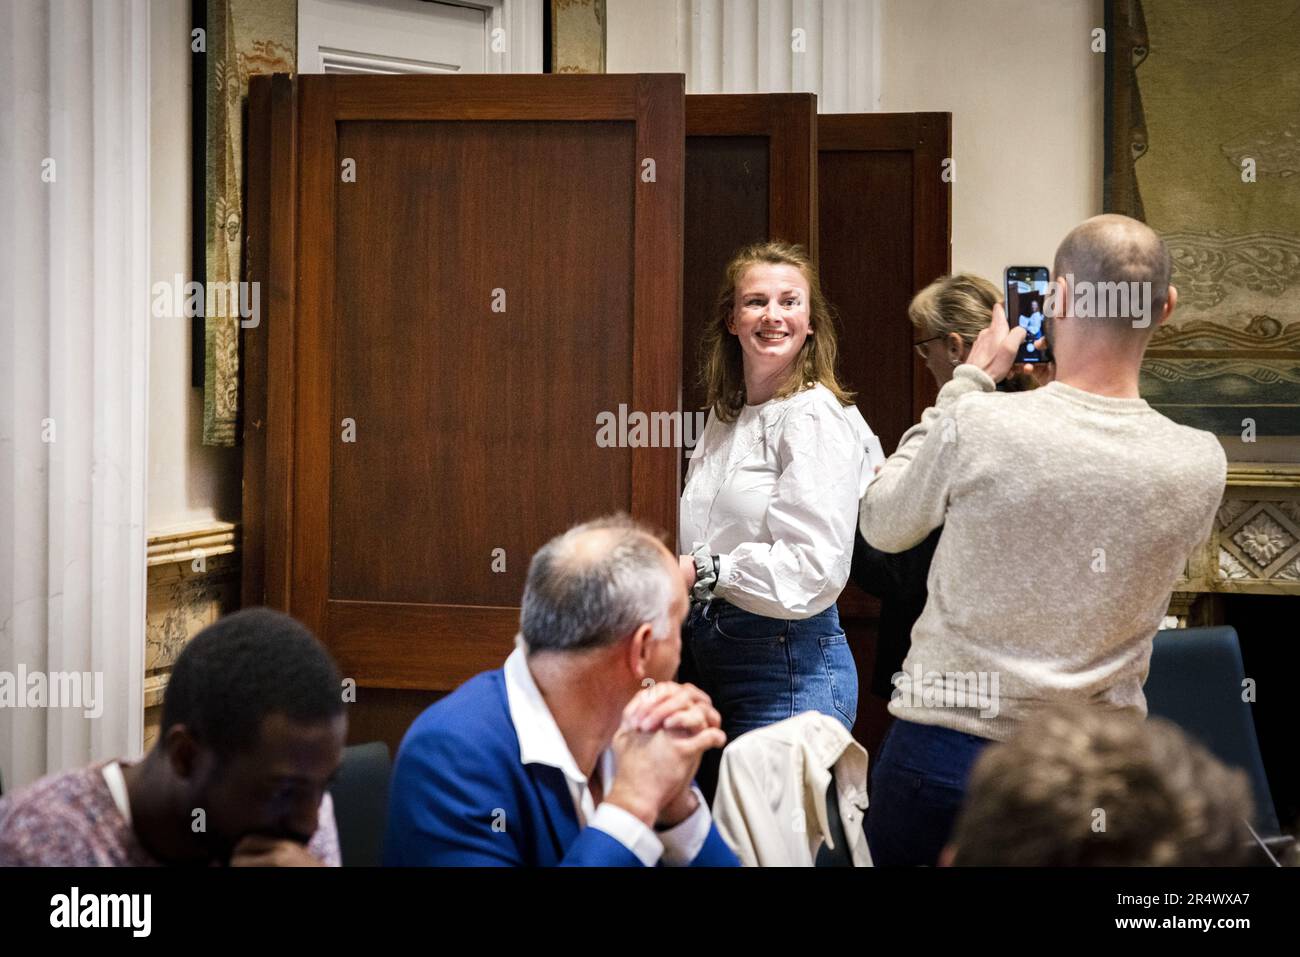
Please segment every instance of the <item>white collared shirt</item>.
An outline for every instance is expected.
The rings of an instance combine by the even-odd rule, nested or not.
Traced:
[[[825,611],[836,599],[848,580],[860,499],[885,458],[880,443],[855,406],[843,407],[827,387],[820,384],[789,397],[743,407],[736,422],[722,423],[712,414],[691,459],[680,508],[680,541],[693,549],[704,543],[720,560],[715,595],[750,613],[783,619],[803,619]]]
[[[503,670],[510,716],[520,743],[520,758],[523,765],[540,764],[556,768],[565,775],[580,827],[592,827],[605,832],[627,848],[647,867],[654,867],[661,859],[667,866],[687,866],[698,856],[708,836],[712,822],[708,807],[699,789],[692,786],[698,802],[696,810],[685,820],[670,829],[657,833],[628,811],[605,801],[595,807],[588,778],[578,767],[527,665],[526,650],[521,637],[516,636],[516,649],[507,657]],[[604,793],[609,794],[616,772],[613,750],[607,748],[597,760]]]

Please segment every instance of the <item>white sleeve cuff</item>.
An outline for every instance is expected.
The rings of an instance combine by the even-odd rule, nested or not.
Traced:
[[[734,564],[730,555],[724,553],[718,555],[719,561],[719,567],[718,580],[714,587],[715,593],[719,586],[733,585],[735,577]]]
[[[606,802],[597,807],[588,825],[606,833],[628,849],[647,867],[655,867],[664,853],[664,844],[657,835],[638,818],[624,809]]]
[[[699,854],[708,837],[712,823],[708,806],[701,791],[693,784],[692,789],[698,802],[696,810],[686,819],[673,827],[657,833],[663,844],[663,863],[667,866],[689,866]]]

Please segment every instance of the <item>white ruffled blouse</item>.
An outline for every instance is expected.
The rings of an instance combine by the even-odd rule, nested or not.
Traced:
[[[792,396],[742,408],[737,421],[722,424],[712,413],[692,455],[680,507],[680,541],[691,550],[703,543],[721,560],[714,595],[751,613],[781,619],[803,619],[818,614],[834,602],[848,580],[860,500],[885,457],[879,441],[855,406],[842,407],[831,391],[819,383]]]

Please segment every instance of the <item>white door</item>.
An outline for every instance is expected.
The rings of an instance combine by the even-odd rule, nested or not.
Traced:
[[[453,3],[434,0],[298,0],[298,69],[300,73],[358,74],[539,73],[542,68],[542,0],[461,0]]]

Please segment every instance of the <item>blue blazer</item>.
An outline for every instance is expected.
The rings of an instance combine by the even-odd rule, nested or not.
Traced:
[[[580,828],[566,779],[559,769],[543,765],[522,765],[518,738],[510,717],[503,673],[500,669],[476,675],[453,693],[424,710],[405,735],[394,768],[384,860],[385,866],[641,866],[641,861],[613,837],[595,828]],[[709,836],[691,866],[738,866],[737,858],[711,824]]]

